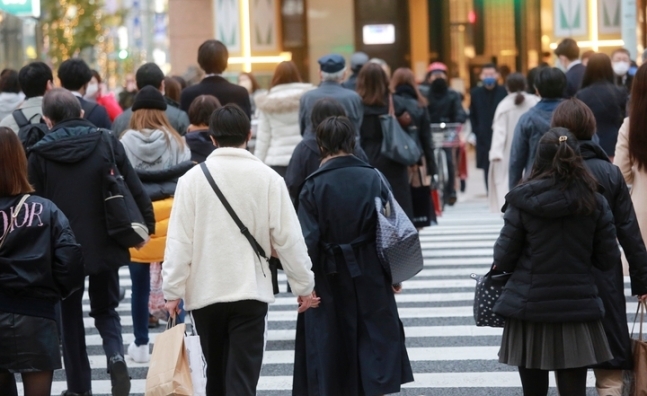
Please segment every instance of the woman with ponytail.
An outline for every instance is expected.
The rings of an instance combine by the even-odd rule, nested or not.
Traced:
[[[586,396],[587,367],[613,359],[602,323],[605,312],[595,284],[594,267],[604,271],[614,267],[620,258],[613,215],[604,197],[597,193],[597,183],[586,167],[581,156],[576,138],[565,128],[552,128],[541,138],[532,170],[528,180],[510,191],[506,198],[504,226],[494,248],[494,269],[512,274],[494,308],[494,312],[506,318],[499,358],[499,362],[518,367],[525,396],[547,395],[549,383],[549,371],[556,371],[559,392],[563,395]]]
[[[490,210],[495,213],[500,213],[505,201],[505,196],[509,190],[509,179],[508,175],[510,155],[515,128],[521,116],[537,104],[541,100],[538,96],[526,93],[526,79],[521,73],[513,73],[506,78],[506,88],[509,94],[499,104],[494,115],[492,143],[489,154],[490,164],[488,179],[489,191],[488,191]]]

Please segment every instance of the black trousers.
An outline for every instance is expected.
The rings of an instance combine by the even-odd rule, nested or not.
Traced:
[[[260,374],[265,343],[266,323],[268,304],[253,300],[214,304],[192,312],[204,355],[207,362],[207,396],[233,395],[240,396],[255,395]]]
[[[68,391],[76,393],[83,393],[91,390],[91,370],[86,350],[85,333],[82,310],[84,287],[83,287],[61,302],[61,314],[63,355],[66,372]],[[119,304],[119,279],[118,270],[110,270],[89,277],[90,316],[94,318],[95,325],[102,338],[104,351],[107,359],[115,355],[124,355],[124,350],[120,317],[116,310]]]

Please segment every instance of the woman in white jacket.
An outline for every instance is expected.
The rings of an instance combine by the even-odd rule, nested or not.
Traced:
[[[488,175],[489,193],[489,202],[490,210],[495,213],[500,213],[505,201],[505,197],[509,189],[508,175],[510,155],[515,128],[521,116],[538,103],[540,99],[538,96],[526,93],[526,79],[521,73],[512,73],[506,80],[506,88],[509,95],[500,102],[496,110],[493,125],[493,135],[489,157],[491,164]]]
[[[271,88],[268,93],[256,96],[256,103],[259,115],[259,123],[256,140],[255,155],[282,176],[284,176],[293,152],[295,148],[302,138],[299,125],[299,106],[301,97],[305,92],[314,88],[311,84],[302,83],[300,75],[296,66],[293,62],[287,61],[279,64],[276,69],[271,84]]]

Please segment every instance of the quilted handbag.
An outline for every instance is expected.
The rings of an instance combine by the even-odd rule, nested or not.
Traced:
[[[476,326],[483,327],[504,327],[505,322],[505,318],[493,312],[494,305],[502,293],[505,285],[512,273],[505,273],[498,271],[492,270],[482,277],[475,274],[469,276],[477,282],[475,292],[473,312]]]
[[[380,197],[375,198],[378,218],[376,236],[376,243],[378,256],[383,265],[390,270],[393,284],[395,285],[412,278],[423,269],[423,256],[418,232],[414,225],[396,201],[390,189],[387,202],[383,203]],[[377,171],[385,184],[382,174]]]

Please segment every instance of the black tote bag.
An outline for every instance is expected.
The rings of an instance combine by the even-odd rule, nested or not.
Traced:
[[[379,118],[383,136],[381,151],[381,155],[395,162],[408,166],[416,164],[422,156],[422,152],[418,145],[412,137],[402,129],[395,115],[392,96],[389,94],[389,113],[386,115],[381,115]]]
[[[107,131],[101,131],[102,139],[106,143],[109,150],[110,160],[109,168],[104,178],[104,205],[108,235],[121,246],[125,248],[131,248],[139,245],[148,239],[148,230],[143,217],[132,194],[119,170],[115,160],[113,147],[109,136],[106,137]]]

